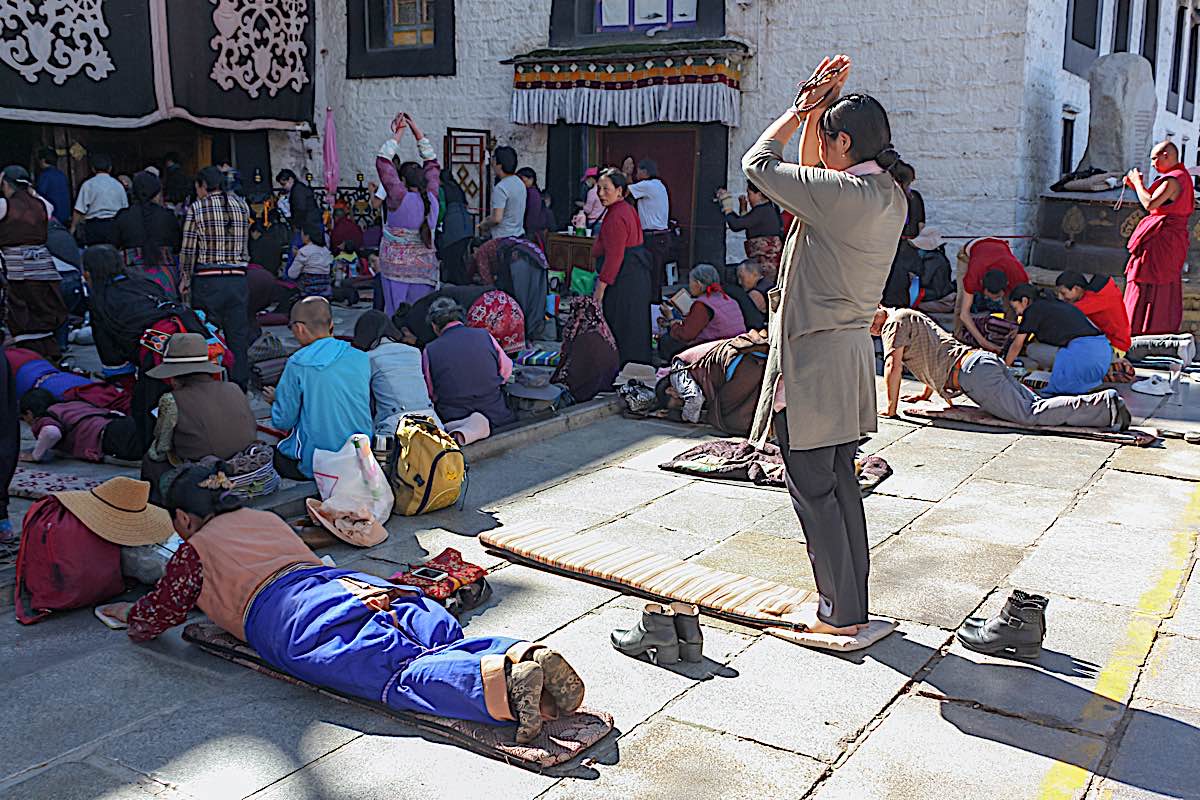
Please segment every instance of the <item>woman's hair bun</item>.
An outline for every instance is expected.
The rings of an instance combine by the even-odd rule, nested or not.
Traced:
[[[890,144],[876,155],[874,160],[885,170],[889,170],[899,162],[900,158],[898,153]]]

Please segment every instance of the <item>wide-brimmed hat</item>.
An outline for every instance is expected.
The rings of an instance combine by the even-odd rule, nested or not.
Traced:
[[[204,337],[199,334],[189,333],[175,333],[169,339],[166,346],[162,363],[146,372],[148,376],[157,379],[166,379],[184,375],[201,373],[218,374],[223,369],[209,359],[208,345]]]
[[[346,543],[359,547],[369,547],[379,544],[388,538],[388,532],[379,521],[373,518],[354,520],[353,524],[338,525],[332,515],[323,508],[321,501],[311,497],[306,499],[306,507],[312,520]],[[348,522],[349,518],[345,517],[342,522]]]
[[[162,543],[172,535],[173,529],[170,516],[165,509],[149,504],[150,483],[119,475],[89,490],[59,492],[53,494],[63,506],[100,537],[117,545],[134,546]]]

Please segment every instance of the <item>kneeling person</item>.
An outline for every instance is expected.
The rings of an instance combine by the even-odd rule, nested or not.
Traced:
[[[1042,297],[1036,288],[1029,284],[1024,284],[1011,291],[1010,302],[1021,319],[1017,334],[1009,348],[1004,362],[1011,366],[1022,350],[1029,336],[1033,335],[1041,344],[1059,348],[1055,354],[1050,380],[1042,394],[1049,396],[1087,393],[1101,384],[1113,360],[1113,350],[1106,336],[1074,305],[1059,300]]]
[[[20,455],[22,461],[41,462],[49,460],[53,450],[70,457],[95,462],[103,462],[105,456],[132,461],[142,457],[136,423],[133,419],[118,412],[97,407],[82,401],[56,402],[54,396],[47,389],[35,388],[25,393],[20,400],[19,411],[22,420],[29,425],[37,441],[32,451]]]
[[[660,380],[656,389],[659,408],[681,408],[683,421],[697,423],[704,407],[708,407],[708,423],[725,433],[743,437],[747,436],[752,425],[764,377],[768,343],[766,337],[755,330],[736,337],[698,345],[682,352],[673,359],[669,375]]]
[[[872,320],[871,333],[882,337],[885,362],[884,372],[887,392],[886,416],[896,416],[900,393],[902,370],[905,365],[925,386],[924,393],[904,397],[905,402],[927,401],[936,391],[950,406],[952,396],[963,393],[986,412],[998,418],[1024,425],[1089,427],[1125,431],[1131,422],[1130,413],[1116,391],[1111,389],[1091,394],[1042,398],[1018,381],[997,355],[961,344],[923,313],[909,309],[880,309]]]
[[[562,715],[575,711],[583,700],[584,684],[562,656],[547,647],[507,637],[465,637],[458,622],[440,605],[415,588],[397,585],[365,573],[325,566],[276,514],[240,508],[228,491],[229,481],[218,465],[195,465],[177,470],[164,479],[166,504],[182,542],[153,591],[134,604],[120,603],[104,607],[105,614],[128,622],[128,635],[135,641],[148,641],[183,621],[196,605],[219,626],[256,649],[264,661],[296,678],[352,696],[384,703],[393,709],[492,724],[518,723],[516,741],[526,743],[540,733],[542,704]]]

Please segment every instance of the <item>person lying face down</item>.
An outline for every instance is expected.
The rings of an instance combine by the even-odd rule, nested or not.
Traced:
[[[986,412],[998,418],[1023,425],[1087,427],[1123,431],[1131,424],[1130,412],[1114,389],[1077,396],[1040,397],[1013,377],[1004,361],[995,354],[960,343],[925,315],[914,309],[880,309],[873,316],[871,334],[882,338],[885,361],[884,374],[887,391],[887,408],[879,413],[886,417],[897,417],[898,401],[915,402],[929,400],[935,392],[949,405],[957,394],[964,394]],[[904,366],[925,386],[922,392],[900,397],[902,373]]]
[[[753,421],[757,399],[763,383],[768,345],[766,336],[755,330],[732,338],[698,345],[681,352],[672,360],[670,374],[659,381],[656,387],[657,408],[680,410],[684,422],[699,423],[702,408],[708,407],[708,424],[726,433],[743,437],[747,435]]]
[[[181,468],[164,477],[164,496],[175,530],[183,540],[154,590],[134,604],[118,603],[101,607],[102,613],[127,623],[132,641],[146,641],[185,621],[190,610],[197,607],[228,632],[255,648],[266,663],[303,681],[406,711],[500,725],[517,723],[516,741],[526,744],[541,732],[543,707],[562,715],[574,712],[583,701],[585,686],[563,655],[543,645],[506,637],[464,637],[461,626],[442,606],[412,587],[393,584],[372,575],[324,565],[277,514],[241,508],[219,463]]]

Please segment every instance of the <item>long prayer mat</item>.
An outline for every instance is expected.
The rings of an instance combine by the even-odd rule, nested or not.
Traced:
[[[723,439],[703,443],[686,451],[659,465],[659,469],[706,478],[751,482],[758,486],[785,487],[785,467],[778,447],[768,442],[763,448],[757,448],[744,439]],[[865,495],[893,473],[885,459],[872,455],[856,459],[856,470],[860,488]]]
[[[1000,419],[975,406],[956,405],[947,409],[937,409],[925,406],[919,406],[903,409],[904,415],[940,422],[965,423],[1003,429],[1074,438],[1092,439],[1116,444],[1143,447],[1154,443],[1158,437],[1146,431],[1132,428],[1125,432],[1106,431],[1101,429],[1069,426],[1031,426]]]
[[[18,467],[9,488],[9,495],[34,500],[40,499],[56,492],[73,491],[87,491],[103,483],[106,478],[88,477],[80,477],[67,474]]]
[[[882,620],[870,620],[870,628],[857,637],[832,637],[805,633],[801,607],[817,603],[817,593],[768,580],[722,571],[642,548],[615,543],[605,537],[602,531],[586,534],[569,533],[534,524],[520,524],[482,533],[478,537],[489,551],[517,563],[662,602],[678,601],[698,605],[702,613],[755,627],[794,642],[828,649],[851,650],[868,646],[894,630],[896,624]]]
[[[511,738],[514,726],[498,726],[395,710],[383,704],[345,695],[301,680],[279,671],[262,660],[255,650],[214,624],[194,623],[184,628],[183,639],[198,646],[206,652],[276,679],[312,690],[345,703],[365,708],[391,717],[425,732],[441,737],[477,753],[537,772],[542,772],[572,760],[602,740],[613,729],[613,718],[608,713],[583,707],[571,715],[554,720],[547,720],[539,737],[527,745],[516,744]]]

